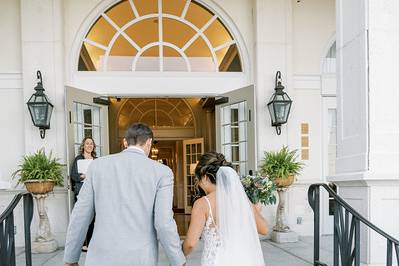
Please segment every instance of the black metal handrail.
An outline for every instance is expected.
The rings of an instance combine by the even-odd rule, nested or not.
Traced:
[[[394,248],[399,266],[399,240],[391,236],[373,224],[361,215],[346,202],[327,184],[320,183],[318,184],[313,184],[309,187],[308,194],[308,200],[310,205],[314,212],[314,265],[321,265],[326,266],[328,265],[320,261],[320,187],[322,187],[329,193],[329,197],[334,199],[334,246],[333,250],[334,258],[334,266],[352,266],[350,265],[360,266],[360,225],[361,223],[379,234],[387,240],[387,266],[392,266],[392,248]],[[343,210],[345,210],[345,220],[344,217]]]
[[[0,266],[16,266],[15,242],[14,219],[14,210],[18,204],[21,198],[23,198],[24,225],[25,239],[25,250],[26,266],[32,266],[31,249],[31,237],[30,228],[33,216],[33,199],[30,193],[24,192],[26,193],[20,193],[15,196],[9,205],[5,210],[0,216]]]

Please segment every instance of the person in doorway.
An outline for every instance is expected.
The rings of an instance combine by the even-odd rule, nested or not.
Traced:
[[[73,266],[78,265],[80,254],[79,246],[83,243],[85,233],[95,212],[96,214],[96,224],[86,258],[85,266],[156,266],[158,262],[158,241],[161,243],[172,266],[181,266],[186,262],[181,246],[176,224],[173,218],[172,204],[173,196],[173,174],[170,168],[149,158],[153,137],[153,131],[146,125],[139,122],[128,127],[124,141],[127,148],[120,153],[102,157],[92,162],[87,172],[86,179],[79,194],[79,198],[72,212],[65,243],[64,261],[66,266]]]
[[[83,140],[79,148],[79,153],[74,160],[71,169],[71,173],[72,189],[74,193],[75,198],[75,202],[77,201],[79,193],[86,177],[84,173],[79,173],[78,164],[78,160],[89,159],[93,160],[97,158],[96,155],[96,146],[93,138],[87,135]],[[90,224],[83,246],[82,251],[86,252],[93,232],[94,226],[94,217],[93,220]]]
[[[258,233],[265,235],[268,231],[267,223],[261,214],[259,209],[251,203],[246,194],[236,171],[232,168],[232,164],[226,161],[224,155],[216,152],[210,152],[203,155],[195,169],[195,174],[197,181],[197,185],[204,191],[206,195],[196,200],[192,209],[191,221],[183,247],[185,255],[190,254],[197,244],[201,236],[204,242],[204,249],[202,254],[201,263],[202,266],[241,266],[245,265],[258,266],[265,266],[259,239]]]

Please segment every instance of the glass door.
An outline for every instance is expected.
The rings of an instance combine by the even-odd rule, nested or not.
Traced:
[[[183,146],[184,178],[184,206],[186,215],[191,213],[191,212],[195,194],[195,175],[194,171],[197,164],[201,156],[204,152],[204,142],[203,138],[199,138],[195,139],[183,140]]]
[[[254,87],[252,86],[242,88],[222,95],[224,100],[222,104],[217,104],[216,109],[216,143],[217,151],[223,153],[227,161],[231,161],[240,176],[244,176],[256,170],[255,125],[253,114],[254,106]]]
[[[95,99],[99,99],[99,95],[86,91],[70,87],[66,87],[66,116],[67,158],[67,166],[68,178],[70,175],[70,169],[74,159],[79,154],[79,148],[84,137],[91,136],[96,144],[97,157],[109,154],[108,123],[108,108],[107,101],[95,101]],[[74,201],[70,177],[68,179],[69,213],[71,212]]]

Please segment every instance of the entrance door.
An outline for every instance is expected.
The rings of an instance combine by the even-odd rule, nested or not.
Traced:
[[[195,194],[195,174],[194,172],[196,165],[204,151],[204,142],[203,138],[199,138],[195,139],[183,140],[183,146],[184,178],[184,206],[186,214],[191,214],[192,207]]]
[[[68,176],[70,176],[70,171],[74,158],[78,155],[80,145],[84,137],[88,136],[92,136],[96,145],[97,157],[109,154],[108,121],[108,108],[107,101],[100,98],[100,96],[96,94],[70,87],[66,87],[65,93],[66,97],[65,106],[66,104],[66,120],[67,154]],[[74,200],[70,178],[68,178],[68,184],[69,212],[71,212]]]
[[[337,144],[337,118],[336,101],[336,97],[323,97],[323,164],[322,170],[323,176],[323,181],[327,182],[327,177],[335,175],[336,150]],[[321,195],[322,199],[322,234],[327,235],[333,234],[333,216],[330,212],[330,207],[328,194],[324,189]]]
[[[217,151],[223,153],[227,161],[231,161],[238,173],[242,176],[249,174],[250,170],[255,171],[256,169],[255,129],[254,114],[255,109],[254,96],[254,86],[249,86],[224,94],[222,98],[216,101],[216,112],[215,116],[216,120],[216,145]]]

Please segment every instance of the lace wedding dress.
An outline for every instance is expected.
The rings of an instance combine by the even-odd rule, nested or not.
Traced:
[[[204,247],[201,260],[201,266],[214,266],[215,264],[216,256],[219,248],[221,244],[220,237],[215,223],[213,218],[211,205],[209,200],[205,195],[205,198],[208,204],[208,217],[202,234],[202,238],[204,242]]]
[[[207,220],[202,235],[204,243],[204,248],[201,260],[201,266],[265,266],[252,207],[242,185],[238,175],[231,167],[219,167],[216,178],[217,182],[216,189],[216,203],[218,224],[215,223],[212,213],[211,205],[208,198],[205,197],[209,207]]]

